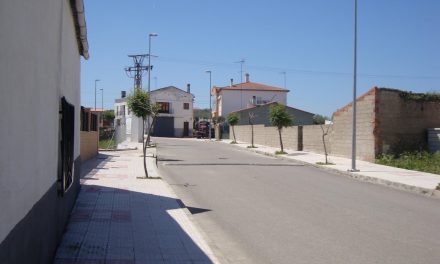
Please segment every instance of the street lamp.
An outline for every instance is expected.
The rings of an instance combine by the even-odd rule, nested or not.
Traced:
[[[101,106],[101,111],[100,115],[101,127],[103,127],[103,115],[104,111],[103,104],[103,88],[100,88],[102,98],[100,99],[102,99]]]
[[[152,37],[156,37],[159,35],[156,33],[150,33],[149,36],[149,45],[148,62],[148,92],[150,92],[150,79],[151,63],[151,39]]]
[[[159,35],[156,33],[150,33],[149,36],[149,44],[148,61],[148,93],[150,93],[150,83],[151,77],[150,79],[151,73],[151,39],[152,37],[156,37]],[[150,124],[149,117],[147,117],[147,130],[149,134],[150,128]],[[145,144],[149,144],[149,142],[148,142]]]
[[[94,109],[96,112],[96,94],[97,82],[101,80],[97,79],[95,79],[95,100]]]
[[[209,104],[210,110],[209,114],[210,113],[209,134],[209,138],[211,141],[211,129],[212,117],[212,113],[211,96],[211,85],[212,75],[212,71],[210,70],[208,70],[204,72],[209,73]]]
[[[350,171],[355,172],[359,171],[356,167],[356,112],[356,101],[357,79],[357,0],[354,0],[354,64],[353,85],[353,103],[352,130],[352,165]]]

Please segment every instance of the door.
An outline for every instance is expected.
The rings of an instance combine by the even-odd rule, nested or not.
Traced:
[[[153,135],[159,137],[174,137],[174,118],[172,117],[157,117],[156,122],[153,128]]]
[[[184,126],[183,137],[189,137],[189,122],[184,122]]]

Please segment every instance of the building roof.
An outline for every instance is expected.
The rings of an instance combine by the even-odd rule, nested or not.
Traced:
[[[87,31],[85,19],[84,4],[83,0],[71,0],[70,2],[73,15],[77,40],[80,54],[86,59],[90,58],[89,57],[89,52],[88,54],[89,47],[87,37]]]
[[[169,86],[161,88],[154,90],[150,91],[150,93],[154,93],[159,91],[168,90],[172,90],[172,89],[180,91],[180,92],[189,94],[194,97],[195,97],[192,93],[188,93],[187,91],[181,89],[174,86]]]
[[[244,111],[251,111],[253,109],[261,107],[267,107],[271,105],[280,104],[277,102],[271,102],[264,104],[242,109],[236,111],[232,111],[236,113]],[[290,109],[302,112],[308,114],[314,115],[316,114],[312,113],[296,108],[292,107],[286,105],[285,107],[289,109]]]
[[[246,82],[237,84],[233,84],[232,86],[228,86],[220,87],[214,86],[212,89],[214,93],[219,92],[223,90],[241,90],[258,91],[262,91],[283,92],[289,92],[289,90],[287,89],[282,88],[263,84],[249,81],[250,82]]]

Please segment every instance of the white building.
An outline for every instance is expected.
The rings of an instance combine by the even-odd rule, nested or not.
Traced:
[[[228,113],[244,109],[258,105],[266,104],[272,102],[276,102],[285,105],[287,104],[287,94],[289,90],[282,88],[267,85],[253,82],[250,81],[249,74],[246,74],[246,79],[244,83],[234,84],[233,85],[232,78],[230,86],[220,87],[213,86],[211,93],[214,97],[213,116],[227,116]]]
[[[170,86],[151,91],[150,96],[152,103],[158,103],[160,106],[159,114],[154,125],[152,135],[162,137],[188,137],[192,136],[193,113],[193,105],[194,97],[190,92],[190,88],[188,84],[187,91],[182,90],[174,86]],[[128,140],[129,141],[142,142],[142,120],[134,116],[129,110],[127,104],[127,99],[122,91],[121,98],[115,100],[115,118],[116,136],[118,143]]]
[[[80,187],[80,97],[80,66],[81,56],[88,59],[88,49],[83,0],[44,0],[40,1],[20,0],[0,1],[0,113],[0,210],[0,263],[52,263],[56,247],[60,243],[63,232]]]
[[[160,105],[159,113],[153,132],[153,136],[180,137],[188,137],[192,136],[193,112],[193,106],[194,96],[190,92],[190,86],[188,83],[187,88],[187,92],[176,87],[170,86],[151,91],[151,101]]]

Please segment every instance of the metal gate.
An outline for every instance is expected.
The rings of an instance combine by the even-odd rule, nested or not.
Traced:
[[[157,117],[155,125],[153,129],[153,131],[152,135],[158,137],[174,137],[174,117]]]

